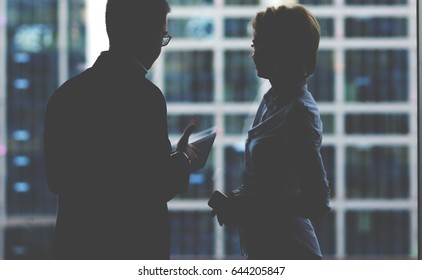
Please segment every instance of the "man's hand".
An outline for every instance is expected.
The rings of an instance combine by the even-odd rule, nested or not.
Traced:
[[[195,161],[199,158],[201,151],[196,147],[195,146],[188,143],[189,139],[189,138],[192,133],[196,128],[196,125],[192,124],[190,124],[184,131],[176,146],[176,151],[186,153],[186,154],[191,162],[191,163]]]

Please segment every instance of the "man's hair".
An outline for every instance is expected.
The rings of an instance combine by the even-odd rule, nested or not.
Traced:
[[[252,22],[257,41],[256,45],[262,44],[269,48],[276,57],[282,57],[284,63],[290,67],[305,67],[307,76],[312,74],[315,70],[317,61],[317,54],[320,38],[320,27],[315,17],[304,7],[300,5],[288,6],[283,5],[278,7],[269,7],[264,11],[257,13]],[[295,71],[300,69],[291,69]]]
[[[119,41],[132,36],[147,36],[156,32],[165,23],[166,17],[170,10],[169,3],[165,0],[108,0],[106,8],[106,28],[110,43]]]

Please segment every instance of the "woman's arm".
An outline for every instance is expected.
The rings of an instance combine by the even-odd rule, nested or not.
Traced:
[[[301,192],[288,203],[293,210],[301,216],[308,217],[314,219],[318,219],[324,216],[330,211],[329,202],[330,190],[328,181],[326,177],[326,173],[320,151],[322,136],[322,125],[317,107],[313,103],[305,106],[298,106],[296,111],[292,114],[295,120],[292,129],[292,137],[295,147],[297,163],[300,170],[298,178]]]

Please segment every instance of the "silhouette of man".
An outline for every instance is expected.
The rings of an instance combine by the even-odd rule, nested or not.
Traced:
[[[106,25],[110,43],[109,51],[102,52],[92,67],[61,85],[51,97],[47,105],[45,123],[45,148],[47,181],[51,190],[58,195],[58,209],[52,257],[56,259],[169,259],[169,230],[167,202],[179,193],[187,190],[189,178],[190,159],[196,160],[199,152],[186,142],[195,127],[189,126],[179,140],[176,151],[172,152],[168,137],[166,104],[162,92],[144,76],[160,54],[162,46],[166,45],[171,38],[166,31],[166,18],[170,9],[166,0],[108,0],[106,12]]]

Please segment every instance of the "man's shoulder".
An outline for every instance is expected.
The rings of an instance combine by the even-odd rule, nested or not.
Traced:
[[[72,77],[67,80],[62,84],[52,93],[48,99],[47,106],[51,108],[52,107],[65,109],[65,108],[70,106],[74,103],[78,102],[79,97],[81,97],[86,90],[83,89],[90,88],[89,83],[90,78],[89,78],[91,70],[89,68],[84,71]]]
[[[155,93],[163,94],[162,93],[162,92],[158,86],[151,81],[149,79],[145,78],[143,83],[146,89],[147,89]]]
[[[85,85],[90,82],[92,74],[91,68],[88,68],[82,72],[72,77],[71,77],[63,83],[55,90],[54,94],[58,95],[62,95],[66,92],[67,92],[71,89],[77,88]]]

